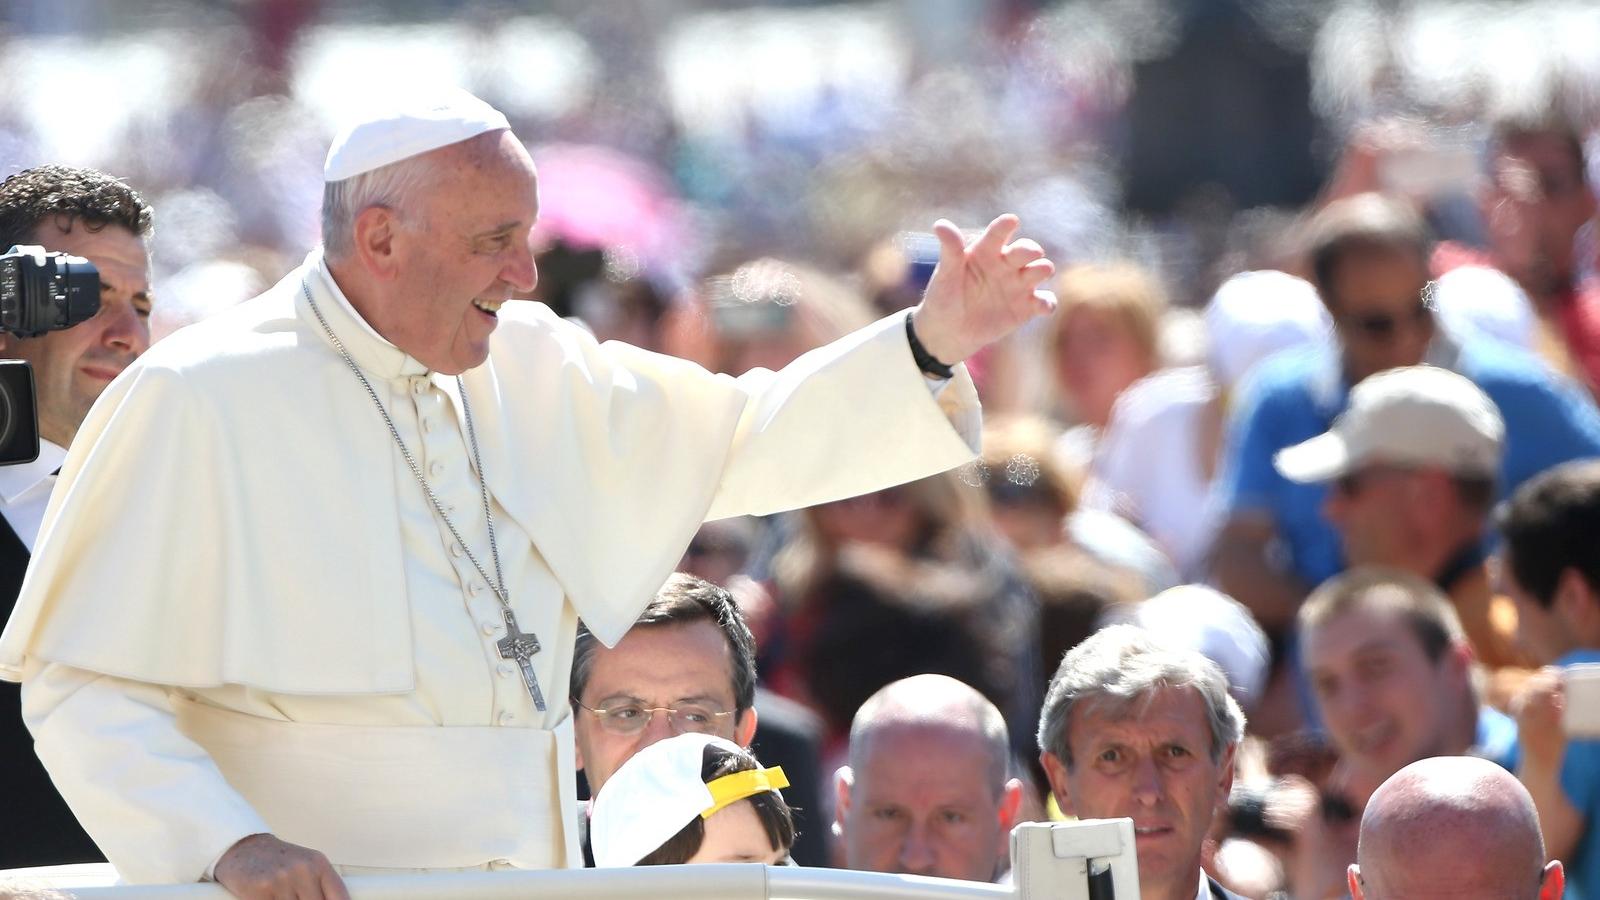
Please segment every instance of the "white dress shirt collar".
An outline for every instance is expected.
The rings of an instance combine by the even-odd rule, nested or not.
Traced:
[[[333,278],[320,248],[311,251],[303,268],[308,285],[331,329],[358,365],[385,380],[430,373],[427,366],[409,355],[378,333],[355,309]],[[325,338],[315,316],[307,309],[305,313],[314,331]],[[301,295],[296,301],[297,306],[305,300]]]
[[[42,486],[47,494],[55,472],[60,468],[67,455],[66,449],[47,440],[40,438],[39,455],[33,462],[8,466],[0,466],[0,501],[9,506],[23,500]]]

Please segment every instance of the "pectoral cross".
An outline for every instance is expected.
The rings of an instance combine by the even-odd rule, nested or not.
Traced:
[[[502,607],[503,618],[506,625],[506,635],[496,643],[499,654],[503,659],[515,661],[520,667],[525,685],[538,711],[546,711],[546,704],[531,663],[531,657],[542,649],[536,634],[521,632],[518,626],[513,613],[509,607]]]

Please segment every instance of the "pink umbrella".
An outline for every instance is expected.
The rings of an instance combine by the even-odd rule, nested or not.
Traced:
[[[577,248],[620,248],[628,250],[647,269],[660,270],[681,267],[696,247],[682,205],[666,177],[650,164],[616,150],[598,145],[554,144],[533,148],[532,155],[538,168],[540,188],[540,218],[534,240],[548,242],[557,239]]]

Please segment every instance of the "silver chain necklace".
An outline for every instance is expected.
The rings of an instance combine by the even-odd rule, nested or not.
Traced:
[[[307,282],[302,280],[302,292],[321,327],[344,361],[361,383],[380,414],[412,474],[429,501],[433,510],[487,584],[500,605],[507,634],[496,643],[499,655],[518,664],[526,687],[537,709],[542,712],[546,710],[546,704],[531,662],[532,656],[542,649],[535,632],[520,632],[511,606],[503,575],[484,472],[467,394],[458,376],[457,383],[480,489],[480,493],[496,577],[492,579],[457,529],[428,483],[390,416],[370,382],[329,325],[312,295]]]

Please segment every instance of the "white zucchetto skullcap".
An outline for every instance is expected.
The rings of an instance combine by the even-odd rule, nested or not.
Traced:
[[[342,127],[333,139],[324,166],[324,182],[330,183],[344,180],[426,152],[464,141],[489,131],[509,129],[509,123],[503,114],[472,94],[458,88],[450,88],[409,97]]]

